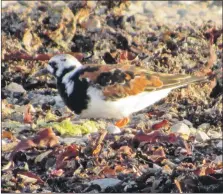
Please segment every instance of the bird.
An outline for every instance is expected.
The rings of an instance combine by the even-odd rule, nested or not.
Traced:
[[[150,106],[164,98],[173,90],[177,88],[184,87],[193,82],[199,82],[207,80],[207,76],[197,76],[186,74],[169,74],[149,71],[148,69],[131,65],[122,64],[104,65],[83,65],[73,56],[69,54],[59,54],[54,56],[49,60],[46,68],[42,69],[33,76],[35,77],[49,73],[56,78],[58,92],[68,108],[81,118],[98,119],[115,119],[116,121],[115,125],[121,128],[127,125],[130,120],[129,118],[131,114],[142,110]]]

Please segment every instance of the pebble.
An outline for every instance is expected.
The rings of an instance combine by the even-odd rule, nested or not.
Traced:
[[[16,131],[16,133],[19,133],[24,130],[30,130],[30,124],[24,124],[20,122],[14,121],[5,121],[7,122],[3,122],[1,123],[3,128],[9,128],[14,130],[12,131]]]
[[[146,1],[147,2],[143,2],[144,12],[144,13],[148,13],[152,14],[154,9],[155,9],[155,7],[152,2]]]
[[[142,2],[138,1],[133,4],[132,2],[128,8],[128,12],[127,10],[126,15],[130,16],[128,15],[134,15],[138,13],[141,13],[141,15],[144,11],[144,7],[142,6]]]
[[[217,143],[216,147],[217,145],[217,148],[222,148],[223,146],[223,140],[221,140]]]
[[[164,159],[161,163],[161,164],[166,165],[167,165],[171,168],[175,168],[177,165],[169,160],[170,159]]]
[[[110,124],[107,126],[107,131],[111,134],[117,134],[121,133],[121,132],[120,128],[114,125]]]
[[[198,130],[203,130],[204,131],[209,129],[210,128],[210,124],[208,123],[204,123],[198,126]]]
[[[177,12],[177,14],[181,15],[179,16],[181,17],[185,17],[188,12],[186,9],[179,9]]]
[[[139,121],[145,122],[149,119],[148,118],[145,114],[137,114],[139,115],[134,115],[132,118],[131,123],[132,125],[136,125],[140,122]]]
[[[163,173],[171,175],[173,171],[168,165],[166,165],[162,167],[162,171]]]
[[[54,97],[55,102],[55,106],[58,108],[61,108],[65,106],[65,105],[62,99],[59,95],[58,95]]]
[[[172,121],[172,115],[168,113],[166,114],[165,114],[162,116],[160,117],[170,121],[171,119]]]
[[[178,123],[173,125],[170,130],[172,131],[170,132],[176,133],[180,135],[185,139],[187,140],[189,137],[190,133],[190,129],[187,125],[182,122],[180,122]]]
[[[193,127],[190,128],[190,133],[193,135],[197,133],[197,129]]]
[[[100,31],[102,26],[101,27],[101,23],[99,19],[100,18],[93,17],[95,18],[91,18],[91,16],[88,21],[87,21],[85,25],[86,25],[87,30],[90,32],[96,32]]]
[[[145,130],[146,128],[146,123],[142,121],[138,121],[140,122],[136,125],[136,129],[138,130],[142,129],[140,130]]]
[[[95,9],[97,5],[97,2],[95,1],[87,1],[86,4],[87,2],[87,7],[89,7],[91,9]]]
[[[188,120],[184,119],[182,122],[188,126],[191,127],[193,127],[193,124]]]
[[[197,2],[189,1],[178,1],[175,3],[183,4],[190,5],[194,3],[195,3]]]
[[[32,113],[36,113],[36,109],[30,104],[29,107],[29,112]],[[26,106],[25,105],[25,107],[26,107]]]
[[[153,166],[153,168],[158,170],[162,169],[162,167],[154,163]]]
[[[8,140],[9,139],[2,139],[1,141],[2,145],[5,145],[9,143]]]
[[[100,186],[102,190],[103,190],[108,187],[110,186],[110,187],[117,184],[121,182],[119,179],[109,178],[105,178],[103,179],[98,179],[88,182],[88,184],[96,184]]]
[[[101,6],[97,9],[95,9],[95,14],[97,15],[101,15],[106,13],[107,9],[107,7],[105,6]]]
[[[215,139],[222,138],[222,133],[216,132],[218,131],[210,130],[207,132],[207,134],[211,139]]]
[[[202,131],[198,131],[196,134],[196,140],[200,142],[204,142],[210,139],[210,138],[206,133]]]
[[[5,89],[11,92],[26,93],[26,91],[23,87],[23,86],[18,84],[14,82],[12,82],[4,88],[7,88]]]
[[[216,156],[215,160],[213,161],[218,164],[218,163],[222,163],[223,159],[223,155],[218,155],[220,156]]]
[[[175,158],[174,161],[174,162],[178,164],[182,161],[178,158]]]
[[[40,154],[36,157],[34,162],[37,163],[41,162],[41,161],[49,155],[52,151],[53,150],[49,150]]]
[[[73,143],[74,143],[78,145],[86,146],[86,142],[88,142],[89,138],[88,140],[88,135],[84,135],[86,136],[76,137],[59,137],[59,141],[62,143],[67,144],[65,145],[69,145]]]
[[[12,5],[17,3],[17,1],[3,1],[2,4],[2,8],[7,8],[5,7],[14,6]]]

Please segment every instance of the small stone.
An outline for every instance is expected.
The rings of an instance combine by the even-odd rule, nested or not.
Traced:
[[[114,125],[109,124],[107,127],[107,131],[111,134],[117,134],[121,133],[121,132],[120,128]]]
[[[89,19],[87,23],[87,30],[90,32],[96,32],[100,31],[101,27],[101,23],[99,19],[100,18],[91,18],[93,19]]]
[[[170,174],[171,175],[173,170],[167,165],[166,165],[162,167],[162,172],[165,174]]]
[[[6,86],[6,90],[10,91],[11,92],[26,93],[26,91],[23,87],[23,86],[18,84],[14,82],[11,82],[10,84]]]
[[[158,170],[162,169],[162,167],[154,163],[153,165],[153,169],[158,169],[156,170],[160,169]]]
[[[185,9],[180,9],[177,11],[177,15],[178,13],[182,19],[183,16],[184,18],[185,16],[186,15],[188,11]]]
[[[101,23],[99,19],[100,18],[98,18],[95,16],[90,16],[90,17],[81,22],[80,25],[84,28],[88,30],[86,31],[92,32],[96,32],[100,31],[102,26],[101,27]]]
[[[100,186],[102,190],[103,190],[108,187],[110,187],[117,184],[121,182],[119,179],[110,178],[106,178],[104,179],[98,179],[88,182],[89,185],[94,184],[96,184]]]
[[[202,131],[198,131],[196,134],[196,140],[200,142],[204,142],[210,139],[208,135],[204,132]]]
[[[180,135],[185,139],[187,140],[189,137],[190,133],[190,129],[187,125],[182,122],[180,122],[172,126],[170,130],[172,131],[170,132],[176,133]]]
[[[193,127],[193,124],[188,120],[184,119],[182,122],[188,126],[191,127]]]
[[[125,13],[128,15],[134,15],[138,13],[141,13],[141,15],[144,11],[144,7],[142,6],[142,2],[138,1],[134,2],[136,3],[131,3],[128,8],[128,12]]]
[[[141,130],[139,129],[144,130],[145,130],[146,126],[146,123],[142,121],[138,121],[140,122],[136,125],[136,129]]]
[[[222,138],[222,133],[216,132],[218,131],[210,130],[207,132],[207,134],[211,139],[215,139]]]
[[[160,118],[163,118],[170,121],[171,119],[172,121],[172,115],[168,113],[166,114],[165,114]]]
[[[58,95],[54,97],[55,102],[55,106],[58,108],[64,107],[65,106],[64,102],[60,96]]]
[[[174,161],[174,162],[178,164],[182,161],[178,158],[175,158]]]
[[[197,133],[197,129],[192,127],[190,128],[190,132],[193,136],[194,135]]]
[[[188,151],[186,149],[182,148],[179,150],[179,153],[184,155],[188,153]]]
[[[1,145],[5,145],[9,143],[7,139],[2,139],[1,143],[3,144]]]
[[[218,155],[220,156],[216,156],[215,160],[213,161],[218,164],[218,163],[222,163],[223,159],[223,155]]]
[[[87,8],[88,6],[91,10],[92,9],[96,8],[97,4],[97,2],[95,1],[88,1],[86,2],[87,4]]]
[[[208,123],[204,123],[198,126],[198,130],[203,130],[204,131],[209,129],[210,128],[210,124]]]
[[[125,128],[124,131],[125,132],[124,136],[127,135],[127,137],[131,137],[130,136],[134,137],[136,135],[132,134],[134,133],[134,129],[129,127]]]
[[[148,13],[152,14],[154,9],[156,9],[153,3],[149,1],[147,1],[143,3],[144,13]]]
[[[29,105],[29,112],[32,113],[36,113],[36,109],[30,104]]]
[[[223,146],[223,140],[221,140],[217,143],[216,147],[218,148],[222,148]]]
[[[134,115],[132,118],[131,124],[132,123],[135,125],[140,121],[146,122],[148,119],[148,117],[144,114],[137,114],[139,115]]]
[[[14,6],[12,5],[17,3],[17,1],[16,1],[3,1],[2,4],[2,8],[5,8],[11,6],[9,7]]]
[[[86,136],[76,137],[59,137],[59,141],[67,145],[71,145],[70,144],[74,143],[78,145],[86,146],[86,142],[88,142],[88,135],[84,135]]]

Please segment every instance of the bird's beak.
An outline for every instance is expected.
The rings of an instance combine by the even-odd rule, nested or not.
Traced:
[[[32,75],[31,76],[29,79],[42,76],[45,75],[47,75],[49,72],[47,68],[46,68],[39,70],[39,71]]]

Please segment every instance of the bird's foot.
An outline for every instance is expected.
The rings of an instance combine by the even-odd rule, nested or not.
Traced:
[[[116,122],[115,125],[120,128],[121,128],[125,127],[129,122],[131,120],[127,117],[124,118]]]

